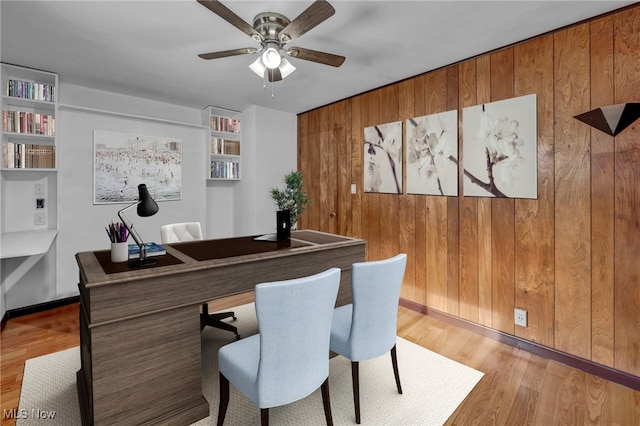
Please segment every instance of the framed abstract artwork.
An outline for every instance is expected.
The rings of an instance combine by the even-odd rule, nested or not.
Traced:
[[[138,198],[138,185],[145,183],[152,197],[155,201],[180,200],[182,192],[182,140],[178,139],[94,130],[94,204],[121,203],[134,203]]]
[[[414,194],[453,196],[458,196],[458,110],[453,110],[406,120],[406,155],[406,167],[407,193]]]
[[[463,188],[465,196],[537,199],[537,118],[536,95],[532,94],[515,98],[463,108]]]
[[[402,194],[402,122],[398,121],[364,128],[364,192]]]

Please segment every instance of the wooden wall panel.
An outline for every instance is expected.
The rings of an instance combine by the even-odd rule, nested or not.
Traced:
[[[460,185],[461,180],[459,177],[459,197],[447,197],[447,281],[448,285],[447,294],[447,302],[450,300],[457,300],[459,276],[459,263],[460,259],[459,252],[459,234],[460,222],[459,218],[460,206],[460,197],[462,193],[462,188]],[[458,124],[461,133],[460,83],[459,79],[460,75],[460,70],[458,65],[453,65],[446,68],[447,74],[447,110],[457,109],[459,114]],[[459,158],[459,174],[460,176],[462,154],[459,148],[458,160]]]
[[[351,99],[351,123],[345,123],[351,126],[351,182],[356,183],[356,194],[351,195],[352,204],[351,218],[352,236],[360,238],[364,238],[364,233],[362,224],[364,211],[363,206],[363,141],[363,116],[365,105],[363,96],[359,96]]]
[[[298,160],[311,196],[327,206],[313,205],[299,222],[308,228],[331,228],[333,222],[324,217],[330,206],[337,206],[337,232],[366,239],[368,260],[381,259],[403,250],[410,259],[402,291],[403,298],[564,352],[640,376],[640,346],[637,334],[640,327],[640,243],[640,121],[613,138],[578,121],[573,116],[599,106],[625,102],[640,102],[640,4],[436,70],[298,116]],[[453,109],[459,110],[459,197],[441,197],[417,195],[367,194],[362,191],[364,164],[363,131],[364,127]],[[462,180],[463,109],[468,106],[530,94],[537,93],[538,198],[534,200],[463,197]],[[528,310],[528,328],[513,326],[513,307]],[[350,195],[350,182],[357,183],[358,193]],[[323,163],[334,159],[335,166]],[[326,176],[337,181],[328,184]]]
[[[590,216],[590,187],[589,128],[572,117],[590,109],[589,96],[590,77],[589,72],[589,24],[584,24],[555,33],[554,40],[555,93],[555,162],[555,237],[556,269],[555,298],[556,302],[555,319],[555,348],[590,359],[591,337],[590,325],[591,285]]]
[[[426,263],[427,270],[426,285],[426,304],[440,310],[445,310],[448,292],[447,269],[447,198],[438,196],[425,196],[425,225],[427,230],[426,237],[426,248],[428,255]],[[426,76],[426,115],[434,114],[447,111],[447,74],[445,68],[431,73]]]
[[[492,226],[491,213],[492,199],[483,197],[477,199],[477,207],[478,269],[478,322],[483,325],[491,327],[493,322],[493,304],[492,269]],[[491,55],[485,55],[476,59],[477,73],[476,102],[479,104],[486,103],[491,101]]]
[[[592,260],[592,322],[591,339],[592,360],[601,364],[613,367],[614,363],[614,138],[596,129],[590,129],[592,158],[591,173],[591,194],[592,230],[591,234]],[[609,16],[590,23],[590,32],[591,108],[614,104],[613,77],[613,17]]]
[[[478,302],[477,298],[478,280],[478,223],[477,219],[478,197],[460,197],[459,208],[459,285],[458,291],[459,299],[459,306],[454,310],[452,305],[454,300],[450,300],[449,313],[455,314],[459,311],[460,317],[470,320],[477,320],[478,314]],[[462,112],[465,107],[477,105],[477,82],[476,59],[461,63],[459,69],[459,107]],[[465,136],[460,125],[459,161],[463,168],[464,165],[463,144],[471,142],[471,135]],[[458,188],[463,192],[463,185],[461,180]],[[459,122],[464,121],[464,113],[459,117]]]
[[[404,253],[415,253],[416,240],[415,223],[415,196],[406,193],[406,167],[403,167],[403,194],[399,196],[399,208],[398,213],[400,232],[400,237],[398,251]],[[414,79],[410,79],[398,84],[399,110],[398,117],[414,117],[415,89]],[[414,301],[415,293],[416,271],[416,257],[408,255],[406,268],[401,293],[401,297]],[[403,164],[405,164],[404,160],[406,151],[406,139],[403,135]],[[406,128],[403,127],[403,133],[406,133]]]
[[[615,255],[615,367],[635,375],[640,376],[640,272],[638,261],[640,257],[640,170],[640,122],[635,122],[632,126],[617,136],[615,142]],[[640,102],[640,7],[619,13],[614,17],[615,39],[614,43],[615,67],[615,103]]]
[[[414,290],[415,290],[413,301],[426,305],[427,289],[427,279],[428,263],[432,253],[428,252],[426,243],[428,232],[426,222],[426,197],[417,195],[410,195],[414,198],[415,218],[415,251],[416,265]],[[414,110],[412,116],[404,118],[419,117],[427,114],[426,99],[427,99],[426,78],[426,74],[412,79],[414,83]]]
[[[379,255],[380,259],[391,257],[399,253],[400,226],[399,221],[399,194],[380,194],[380,235],[381,243]],[[380,91],[380,120],[377,124],[393,122],[399,121],[399,109],[398,84],[384,87]],[[402,182],[400,186],[402,189]]]
[[[491,200],[491,244],[493,305],[492,316],[492,328],[509,333],[514,333],[514,285],[515,281],[514,272],[515,224],[514,219],[515,199],[495,198]],[[514,65],[513,48],[508,48],[497,52],[491,55],[491,102],[512,98],[514,95],[514,80],[513,69]]]
[[[528,327],[515,327],[515,335],[549,346],[554,346],[554,254],[553,250],[554,238],[554,106],[553,83],[553,36],[546,36],[515,46],[514,80],[515,96],[521,96],[535,93],[537,105],[537,149],[538,173],[537,177],[538,195],[537,200],[515,200],[515,307],[524,307],[528,312]]]

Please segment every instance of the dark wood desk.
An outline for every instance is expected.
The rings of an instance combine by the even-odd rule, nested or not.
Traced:
[[[365,261],[365,240],[305,230],[293,232],[289,245],[275,242],[255,242],[252,237],[201,241],[166,245],[167,253],[156,267],[130,268],[125,264],[111,264],[108,251],[77,253],[76,258],[79,267],[81,367],[77,374],[77,384],[83,423],[96,425],[135,424],[191,424],[209,415],[209,405],[202,395],[200,348],[199,306],[210,300],[251,291],[257,283],[296,278],[320,272],[332,267],[339,267],[343,271],[337,306],[351,301],[350,267],[353,262]]]

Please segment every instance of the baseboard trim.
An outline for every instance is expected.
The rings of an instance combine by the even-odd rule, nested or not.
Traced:
[[[79,302],[79,296],[74,296],[72,297],[55,300],[10,310],[5,313],[2,320],[2,329],[4,329],[5,324],[9,319],[24,316],[60,307]]]
[[[400,298],[400,305],[406,308],[432,317],[445,322],[526,351],[561,363],[633,389],[640,391],[640,377],[569,354],[496,330],[483,326],[411,301]]]
[[[0,325],[0,332],[3,330],[8,320],[9,316],[8,317],[8,312],[5,311],[5,312],[2,317]]]

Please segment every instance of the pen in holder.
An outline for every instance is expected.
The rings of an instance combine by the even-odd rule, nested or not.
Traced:
[[[116,263],[128,262],[128,245],[127,241],[128,237],[128,232],[123,223],[112,223],[109,226],[105,228],[111,242],[111,262]]]

